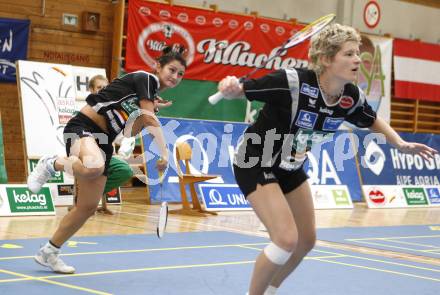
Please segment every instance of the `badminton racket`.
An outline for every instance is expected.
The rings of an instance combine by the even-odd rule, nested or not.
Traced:
[[[167,224],[168,214],[168,204],[167,202],[162,200],[163,198],[163,180],[164,176],[163,171],[160,171],[159,174],[160,194],[160,207],[156,230],[158,238],[160,239],[164,236]]]
[[[279,56],[283,53],[288,49],[293,47],[301,43],[320,31],[329,24],[336,18],[335,14],[329,14],[320,18],[309,24],[297,32],[283,43],[282,45],[271,58],[268,59],[259,66],[246,75],[240,78],[239,81],[242,82],[253,74],[260,69],[265,67],[270,61]],[[213,105],[219,102],[223,98],[223,94],[221,92],[217,92],[209,97],[208,100]]]

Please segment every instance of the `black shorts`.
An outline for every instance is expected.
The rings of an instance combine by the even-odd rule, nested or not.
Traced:
[[[308,176],[302,168],[292,171],[287,171],[271,167],[264,168],[257,166],[250,168],[240,168],[234,164],[233,167],[236,180],[238,185],[247,199],[248,195],[256,190],[257,184],[263,185],[271,183],[278,183],[281,189],[284,194],[288,193],[300,186],[303,182],[307,180]]]
[[[66,148],[66,152],[69,157],[71,147],[75,141],[77,139],[85,137],[94,137],[98,146],[105,154],[105,166],[103,175],[107,175],[109,164],[113,154],[113,147],[112,143],[114,139],[110,137],[108,133],[104,132],[97,124],[88,117],[82,113],[78,113],[78,114],[71,118],[68,122],[64,129],[64,140]]]

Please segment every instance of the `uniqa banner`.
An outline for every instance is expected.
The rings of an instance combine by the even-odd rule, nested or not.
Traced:
[[[213,186],[223,187],[236,184],[232,166],[235,147],[241,138],[244,131],[248,125],[243,123],[231,123],[197,120],[188,120],[165,118],[160,118],[166,141],[170,154],[169,167],[165,174],[161,193],[156,166],[156,162],[159,158],[159,153],[157,147],[151,137],[144,132],[142,136],[142,141],[147,171],[147,182],[152,203],[157,203],[161,199],[166,201],[181,202],[178,179],[176,153],[176,143],[187,141],[192,148],[192,158],[190,162],[190,169],[192,174],[214,174],[220,176],[204,183]],[[304,169],[308,173],[310,184],[318,186],[314,193],[315,201],[320,202],[322,207],[328,206],[322,203],[322,199],[332,199],[333,205],[351,205],[350,195],[354,201],[361,201],[360,186],[355,161],[350,132],[338,132],[332,137],[328,137],[326,141],[316,145],[308,155],[309,160]],[[326,196],[320,188],[326,190],[331,196]],[[185,166],[180,162],[180,168],[185,171]],[[348,186],[348,191],[340,187],[344,185]],[[142,173],[137,170],[134,174]]]
[[[17,19],[0,18],[0,82],[16,82],[16,70],[15,61],[21,59],[27,59],[27,54],[29,27],[30,21]]]
[[[142,69],[153,70],[155,66],[156,58],[160,56],[162,50],[166,45],[173,46],[183,46],[187,51],[188,68],[185,75],[186,79],[218,81],[228,75],[243,76],[253,69],[260,66],[269,58],[274,55],[278,48],[295,32],[304,26],[295,25],[284,22],[261,18],[217,12],[179,6],[148,2],[139,0],[129,1],[126,55],[126,70],[129,72]],[[304,42],[270,61],[256,76],[265,74],[276,69],[292,67],[300,68],[307,66],[308,42]]]

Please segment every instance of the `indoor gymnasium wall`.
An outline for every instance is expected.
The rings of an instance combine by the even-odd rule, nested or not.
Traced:
[[[26,19],[30,20],[27,60],[92,67],[106,68],[109,76],[112,46],[114,5],[109,0],[44,0],[40,1],[32,0],[0,0],[0,18]],[[26,166],[23,138],[24,138],[20,116],[20,110],[18,94],[16,83],[0,83],[0,108],[2,115],[3,131],[5,150],[5,160],[9,182],[24,182],[26,178]],[[99,28],[95,31],[85,31],[82,22],[84,12],[99,13]],[[78,15],[78,25],[62,25],[63,14]]]

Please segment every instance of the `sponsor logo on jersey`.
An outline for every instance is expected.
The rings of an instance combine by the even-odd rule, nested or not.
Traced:
[[[310,96],[310,97],[317,98],[319,93],[319,89],[315,87],[311,87],[310,85],[306,83],[302,83],[301,86],[300,93]]]
[[[300,127],[302,128],[309,129],[313,129],[314,126],[317,120],[318,115],[319,114],[302,110],[301,110],[298,116],[295,124]]]
[[[334,110],[329,109],[325,107],[320,107],[319,112],[324,113],[331,115],[334,113]]]
[[[93,137],[93,134],[91,132],[85,131],[83,129],[82,134],[89,137]]]
[[[323,130],[332,131],[333,131],[337,130],[344,120],[344,118],[338,118],[326,117],[323,124]]]
[[[266,180],[275,179],[276,179],[275,175],[271,172],[268,173],[264,172],[263,171],[263,175]]]
[[[354,99],[352,97],[346,96],[342,96],[339,103],[340,107],[347,109],[352,107],[354,103]]]
[[[309,98],[308,102],[308,106],[314,108],[316,107],[316,99]]]

